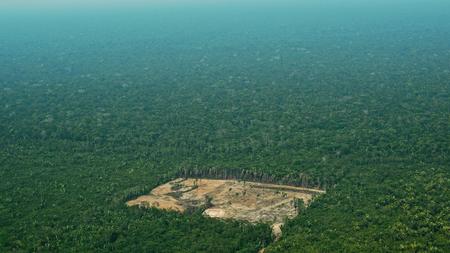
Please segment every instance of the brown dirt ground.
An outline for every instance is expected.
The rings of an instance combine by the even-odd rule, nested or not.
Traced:
[[[290,219],[295,217],[298,213],[294,205],[294,199],[302,199],[307,206],[314,195],[321,194],[325,191],[314,189],[282,185],[270,184],[232,180],[197,179],[193,178],[183,179],[180,178],[154,188],[148,195],[141,196],[136,199],[127,202],[128,206],[156,207],[162,209],[183,212],[188,208],[205,206],[209,198],[210,208],[206,209],[203,214],[210,217],[228,219],[232,219],[248,221],[252,223],[256,223],[260,222],[272,224],[272,228],[275,238],[281,237],[281,228],[285,219]]]

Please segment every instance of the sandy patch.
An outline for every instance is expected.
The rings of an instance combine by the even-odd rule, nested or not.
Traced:
[[[232,180],[197,179],[193,178],[183,179],[180,178],[154,188],[148,195],[141,196],[136,199],[127,202],[128,207],[137,205],[145,207],[154,207],[167,210],[172,210],[183,212],[188,208],[203,207],[207,206],[203,214],[208,217],[249,221],[253,223],[261,222],[271,224],[275,239],[281,237],[281,228],[285,219],[293,219],[299,212],[295,203],[302,199],[307,207],[314,195],[321,194],[325,191],[314,189],[299,187]]]

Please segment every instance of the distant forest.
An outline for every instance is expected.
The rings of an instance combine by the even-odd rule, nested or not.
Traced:
[[[450,252],[450,22],[446,10],[430,7],[408,12],[390,8],[379,12],[348,9],[344,14],[333,10],[274,9],[266,10],[179,10],[176,15],[160,10],[152,12],[124,10],[113,15],[102,12],[60,15],[55,13],[13,18],[0,15],[0,252],[174,252],[255,253],[264,247],[266,252]],[[206,218],[199,211],[187,214],[126,206],[124,202],[178,176],[225,178],[290,184],[327,190],[299,215],[284,225],[282,238],[274,243],[269,225]]]

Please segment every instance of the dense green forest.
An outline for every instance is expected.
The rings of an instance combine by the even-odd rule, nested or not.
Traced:
[[[201,15],[195,19],[181,13],[177,20],[165,21],[162,14],[151,16],[140,12],[130,19],[125,14],[112,17],[86,14],[91,23],[83,25],[68,21],[60,23],[52,19],[30,18],[25,25],[11,25],[18,20],[3,18],[0,27],[3,40],[0,49],[0,252],[256,252],[264,246],[267,252],[448,252],[450,248],[450,50],[450,27],[442,15],[419,22],[406,14],[398,18],[375,19],[366,13],[350,15],[360,23],[340,16],[323,15],[320,22],[310,16],[278,11],[269,17],[273,22],[260,24],[267,13],[235,13],[226,23],[214,17],[231,13],[210,14],[200,10]],[[281,179],[299,175],[307,176],[311,186],[325,188],[327,193],[318,197],[304,212],[283,227],[283,237],[273,244],[269,225],[204,218],[199,210],[189,214],[125,207],[124,200],[149,191],[160,183],[175,177],[182,168],[246,170]]]

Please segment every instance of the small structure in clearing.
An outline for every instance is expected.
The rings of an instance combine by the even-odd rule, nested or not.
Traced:
[[[200,179],[190,178],[185,179],[179,178],[154,188],[148,195],[141,196],[136,199],[127,202],[128,206],[154,207],[167,210],[174,210],[182,213],[188,209],[199,207],[206,207],[203,214],[206,216],[217,218],[242,220],[254,223],[262,222],[271,224],[274,235],[277,239],[281,234],[281,227],[285,219],[291,219],[297,215],[302,201],[306,207],[314,195],[321,194],[325,191],[314,189],[282,185],[233,180]]]

